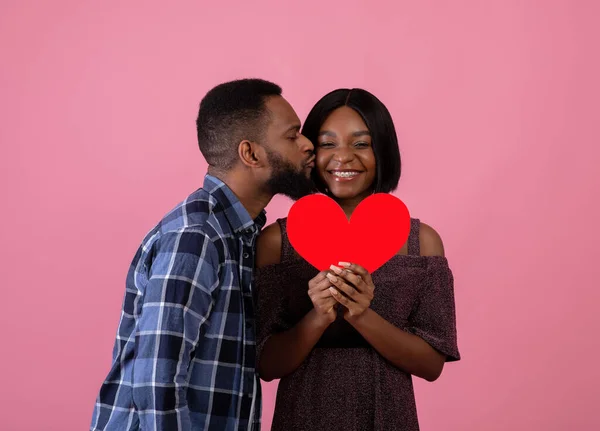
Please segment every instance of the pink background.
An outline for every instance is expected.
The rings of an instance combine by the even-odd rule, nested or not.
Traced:
[[[109,366],[128,265],[143,235],[176,203],[200,185],[206,166],[196,146],[194,123],[198,101],[215,84],[237,77],[258,76],[279,82],[302,119],[324,92],[343,86],[358,86],[371,90],[387,104],[397,124],[404,166],[398,195],[415,215],[439,230],[455,273],[461,362],[448,365],[437,383],[415,382],[422,430],[599,430],[599,267],[599,119],[598,2],[578,0],[550,1],[499,0],[342,2],[305,0],[283,6],[280,1],[108,2],[2,0],[0,4],[0,119],[2,210],[0,258],[3,299],[0,303],[1,342],[0,430],[84,430],[89,426],[95,397]],[[276,384],[265,384],[264,423],[269,430]],[[291,202],[277,197],[268,208],[270,221],[286,214]]]

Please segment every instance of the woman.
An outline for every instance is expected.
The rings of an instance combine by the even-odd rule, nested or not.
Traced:
[[[419,430],[411,375],[434,381],[441,375],[444,362],[460,360],[456,339],[455,312],[452,274],[445,257],[441,239],[434,229],[412,218],[409,238],[398,254],[371,275],[356,263],[334,263],[329,271],[319,272],[293,251],[287,236],[285,219],[281,219],[264,230],[258,240],[256,283],[257,296],[258,370],[264,380],[280,379],[272,430]],[[389,111],[375,96],[362,89],[339,89],[324,96],[309,113],[302,133],[315,144],[316,162],[313,176],[319,190],[334,199],[349,217],[360,202],[372,193],[389,193],[397,187],[401,168],[396,132]],[[313,223],[328,223],[316,214]],[[322,238],[324,246],[336,238]]]

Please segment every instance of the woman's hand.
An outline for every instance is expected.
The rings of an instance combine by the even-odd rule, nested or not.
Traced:
[[[337,302],[329,290],[331,283],[327,277],[326,278],[327,271],[322,271],[309,281],[308,286],[308,294],[313,304],[314,309],[318,318],[322,324],[328,326],[335,320],[337,315],[336,308]]]
[[[336,274],[327,273],[326,276],[329,282],[334,285],[329,289],[334,299],[345,307],[344,317],[348,320],[352,320],[360,317],[369,308],[374,295],[375,288],[371,276],[368,271],[359,265],[345,262],[339,262],[340,267],[333,265],[329,268]]]

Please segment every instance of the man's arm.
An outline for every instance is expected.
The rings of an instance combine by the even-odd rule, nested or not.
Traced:
[[[144,295],[144,301],[135,338],[136,347],[133,368],[133,401],[139,414],[141,429],[154,430],[170,429],[189,430],[191,426],[186,396],[189,365],[199,341],[201,327],[209,317],[214,303],[212,295],[218,284],[218,254],[214,245],[206,235],[197,231],[183,231],[166,233],[155,243],[154,258],[149,271],[149,279]]]

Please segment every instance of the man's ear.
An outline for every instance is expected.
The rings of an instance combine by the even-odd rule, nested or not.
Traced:
[[[241,161],[245,166],[253,168],[258,168],[263,167],[267,165],[266,160],[266,152],[263,146],[255,142],[247,140],[240,141],[238,148],[238,155]]]

